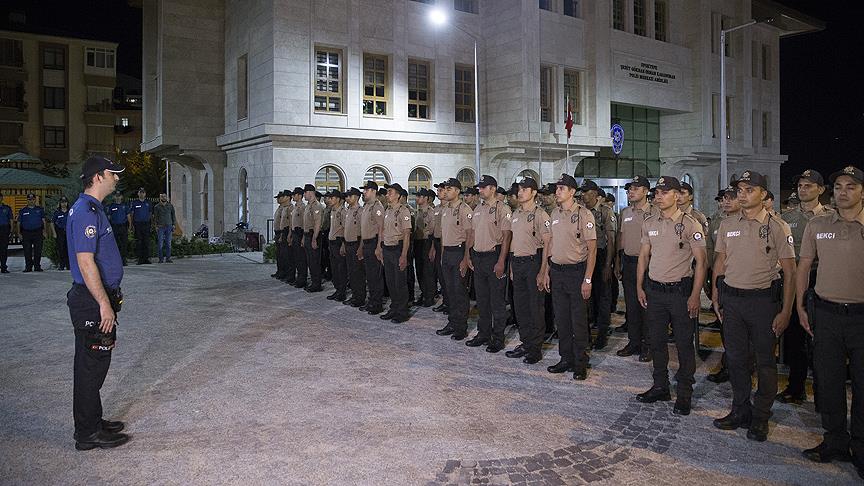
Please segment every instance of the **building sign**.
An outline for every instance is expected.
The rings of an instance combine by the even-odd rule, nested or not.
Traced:
[[[616,123],[612,125],[610,133],[611,138],[612,142],[612,149],[614,154],[619,156],[622,151],[624,140],[624,131],[621,125]]]
[[[639,82],[662,87],[679,87],[680,81],[680,76],[678,69],[663,65],[655,61],[622,56],[615,56],[615,62],[614,69],[618,78]]]

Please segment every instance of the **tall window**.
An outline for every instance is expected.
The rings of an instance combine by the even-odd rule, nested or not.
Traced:
[[[726,106],[725,120],[726,128],[726,139],[733,139],[733,126],[732,122],[733,118],[733,113],[732,113],[734,105],[732,97],[727,96],[725,100]]]
[[[342,51],[318,47],[316,51],[316,81],[314,95],[314,111],[319,112],[343,113],[342,64]]]
[[[564,15],[574,17],[580,17],[579,6],[579,0],[563,0],[563,11]]]
[[[712,94],[711,107],[711,116],[712,138],[718,138],[720,130],[719,121],[719,113],[720,109],[719,102],[719,94]]]
[[[65,109],[65,88],[59,87],[43,87],[43,107],[47,109]]]
[[[317,190],[323,193],[329,192],[330,190],[344,191],[344,181],[340,171],[334,166],[324,166],[316,173],[315,184]]]
[[[43,126],[43,147],[48,148],[65,148],[66,144],[65,135],[65,127],[47,126]]]
[[[458,172],[457,177],[463,187],[472,186],[477,183],[476,176],[473,170],[468,168],[464,168]]]
[[[759,44],[755,41],[751,41],[751,76],[755,78],[759,76],[759,68],[760,64],[759,57]]]
[[[771,136],[771,112],[762,112],[762,147],[768,148],[770,146]]]
[[[552,11],[553,11],[552,4],[552,0],[539,0],[539,8],[543,10]]]
[[[42,48],[42,67],[46,69],[62,70],[65,69],[65,50],[63,47],[55,46],[50,46]]]
[[[633,10],[634,34],[642,36],[646,36],[646,17],[645,0],[633,0]]]
[[[249,212],[248,189],[248,175],[245,168],[241,168],[239,173],[238,208],[238,221],[248,223],[249,221]]]
[[[771,80],[771,47],[766,44],[762,44],[762,55],[761,59],[762,63],[762,80]]]
[[[245,120],[248,116],[248,55],[244,54],[237,59],[237,77],[236,81],[237,91],[237,120]]]
[[[373,181],[380,185],[383,184],[389,184],[390,180],[389,174],[380,166],[371,166],[367,171],[365,175],[364,181]]]
[[[623,31],[626,30],[625,21],[625,0],[612,0],[612,21],[614,29]]]
[[[477,14],[479,13],[478,0],[454,0],[454,7],[456,10],[468,13]]]
[[[418,167],[411,171],[409,175],[407,189],[409,193],[409,201],[411,204],[415,204],[415,198],[414,193],[422,189],[427,189],[431,188],[431,174],[424,168]]]
[[[387,106],[388,102],[387,84],[388,80],[388,59],[384,56],[369,54],[364,54],[364,81],[363,114],[385,116],[388,114]]]
[[[711,52],[715,54],[718,53],[718,47],[720,34],[721,24],[721,15],[716,12],[711,12]]]
[[[408,65],[408,118],[426,119],[430,119],[430,88],[429,83],[430,73],[429,62],[409,60]]]
[[[105,68],[114,69],[115,65],[115,52],[113,49],[105,48],[95,48],[87,47],[85,54],[87,67]]]
[[[474,93],[473,67],[456,66],[455,71],[455,121],[460,122],[473,123],[475,119],[474,116],[474,104],[475,100]]]
[[[759,146],[759,140],[760,135],[758,123],[760,118],[760,112],[756,110],[752,110],[751,115],[751,139],[752,147],[755,148]]]
[[[24,104],[24,92],[23,83],[19,81],[6,80],[0,79],[0,106],[10,108],[18,108],[19,110],[23,110]]]
[[[665,0],[655,0],[654,13],[654,36],[656,40],[665,42],[667,39],[667,19],[668,17],[667,4]]]
[[[4,38],[0,38],[0,65],[14,67],[23,67],[23,44],[22,40]]]
[[[0,122],[0,145],[5,146],[18,146],[23,133],[23,124],[10,122]]]
[[[546,122],[552,121],[553,115],[553,111],[552,107],[553,101],[553,95],[552,78],[553,72],[552,68],[547,66],[543,67],[541,65],[540,78],[540,117],[541,121]]]
[[[564,72],[564,86],[565,104],[569,101],[572,113],[573,123],[578,125],[582,123],[581,118],[581,101],[580,78],[580,74],[578,71],[566,70]]]
[[[621,153],[617,155],[613,153],[611,147],[603,147],[597,156],[583,159],[574,169],[574,176],[579,177],[587,176],[601,178],[632,178],[635,174],[653,178],[659,176],[661,163],[659,155],[660,135],[660,111],[643,108],[612,104],[611,119],[613,123],[619,123],[624,130],[625,138]]]

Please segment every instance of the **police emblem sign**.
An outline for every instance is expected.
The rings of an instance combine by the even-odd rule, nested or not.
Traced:
[[[618,155],[622,152],[624,140],[624,130],[621,125],[616,123],[612,125],[610,132],[612,143],[612,149],[614,154]]]

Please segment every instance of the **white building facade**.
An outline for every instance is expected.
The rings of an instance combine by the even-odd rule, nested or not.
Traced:
[[[416,189],[455,175],[467,183],[476,179],[474,109],[478,99],[482,173],[494,175],[503,187],[527,174],[549,183],[564,171],[593,179],[620,196],[624,183],[635,175],[671,175],[691,181],[697,192],[697,205],[710,212],[719,185],[720,123],[720,55],[726,56],[729,175],[751,168],[767,174],[776,193],[784,156],[779,152],[779,39],[821,28],[819,22],[766,0],[225,0],[144,0],[144,132],[142,148],[172,162],[172,198],[187,232],[204,222],[217,232],[242,220],[264,233],[273,214],[275,192],[314,181],[320,189],[358,187],[366,179],[395,182]],[[726,46],[720,46],[720,29],[767,17],[775,19],[732,33]],[[622,152],[613,154],[610,126],[617,123],[624,129]],[[433,8],[444,12],[448,22],[437,27],[428,19]],[[568,141],[564,122],[569,102],[575,123]],[[479,98],[474,89],[474,41],[477,45]]]

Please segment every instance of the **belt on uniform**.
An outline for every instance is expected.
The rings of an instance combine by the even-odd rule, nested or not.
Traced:
[[[833,302],[823,299],[817,295],[814,295],[814,302],[816,306],[834,314],[843,315],[859,315],[864,314],[864,303],[858,303],[846,304]]]
[[[303,228],[301,227],[294,227],[293,230],[295,232],[303,233]]]
[[[638,261],[638,255],[636,256],[632,256],[628,255],[622,251],[621,253],[621,257],[622,261],[626,260],[627,261]]]
[[[727,285],[724,280],[722,292],[727,295],[732,295],[742,297],[752,297],[756,296],[760,297],[765,296],[771,296],[773,289],[772,287],[761,289],[740,289]]]
[[[368,242],[377,241],[377,236],[374,237],[365,239],[362,239],[363,242]]]
[[[521,256],[516,256],[511,253],[511,257],[510,257],[512,262],[524,262],[533,261],[537,259],[542,258],[542,254],[539,253],[531,255]]]
[[[581,262],[573,264],[559,264],[550,261],[551,268],[558,270],[562,270],[579,269],[586,266],[586,262]]]
[[[314,232],[314,230],[307,230],[309,231],[304,231],[304,234],[307,235],[312,235]]]
[[[450,250],[448,251],[464,250],[464,243],[459,243],[461,244],[448,246],[443,246],[444,251]]]
[[[383,247],[389,249],[394,249],[401,248],[403,244],[403,242],[401,241],[396,244],[392,245],[385,244],[387,243],[382,244]]]
[[[495,253],[499,253],[500,251],[501,246],[500,245],[496,245],[492,250],[484,251],[477,251],[472,249],[472,253],[479,255],[489,255]]]
[[[675,282],[660,282],[649,279],[647,281],[647,286],[651,289],[660,292],[673,293],[678,293],[683,289],[692,285],[692,277]],[[686,290],[690,290],[688,287]]]

